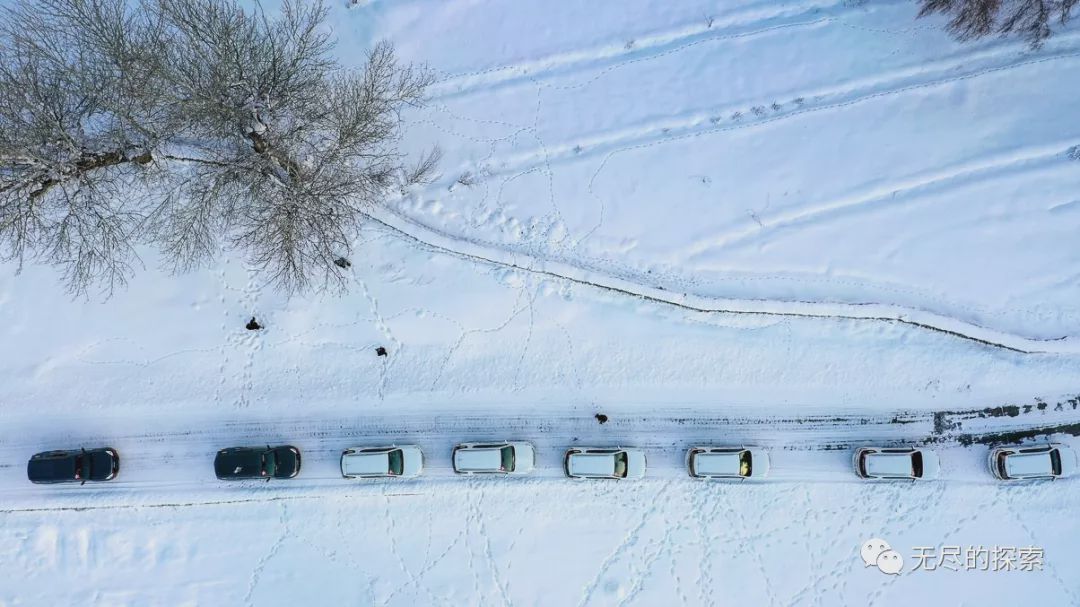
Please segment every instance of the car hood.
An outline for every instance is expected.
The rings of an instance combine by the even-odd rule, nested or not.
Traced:
[[[294,447],[286,446],[273,448],[276,459],[276,468],[274,478],[291,478],[296,476],[300,472],[301,461],[299,453]]]
[[[112,469],[114,460],[111,453],[103,449],[100,449],[86,452],[86,457],[90,458],[90,476],[89,480],[99,481],[109,479],[112,474]]]
[[[1070,447],[1063,445],[1056,445],[1060,452],[1061,458],[1062,477],[1070,476],[1076,473],[1078,467],[1080,467],[1080,455]]]
[[[921,479],[924,480],[933,480],[938,478],[940,471],[940,462],[936,453],[926,450],[921,451],[923,472]]]
[[[639,479],[645,477],[646,465],[646,457],[644,452],[639,450],[627,451],[627,466],[628,464],[626,479]]]
[[[752,459],[752,465],[751,476],[755,478],[762,478],[767,476],[771,469],[771,461],[767,452],[763,450],[755,449],[751,449]]]
[[[515,467],[514,474],[525,474],[533,471],[535,464],[535,453],[532,444],[526,443],[513,443],[515,450]]]
[[[403,459],[403,468],[402,477],[411,477],[419,475],[422,471],[423,467],[423,458],[421,449],[415,446],[402,446],[401,448]]]

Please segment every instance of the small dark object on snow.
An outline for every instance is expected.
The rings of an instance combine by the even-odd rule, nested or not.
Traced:
[[[338,259],[334,260],[334,264],[341,268],[346,269],[351,267],[351,262],[343,257],[339,257]]]
[[[245,325],[246,329],[252,331],[261,329],[263,327],[255,320],[257,319],[253,316],[249,322]]]
[[[385,347],[380,346],[376,348],[376,352],[377,356],[383,357],[388,356],[388,353]]]
[[[604,414],[598,413],[594,415],[594,416],[599,423],[600,425],[605,424],[608,420],[608,416]]]

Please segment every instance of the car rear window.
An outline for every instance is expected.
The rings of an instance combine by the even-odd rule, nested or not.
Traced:
[[[915,451],[912,455],[912,463],[913,473],[916,478],[921,478],[923,474],[923,462],[922,453],[919,451]]]
[[[1060,476],[1062,471],[1061,468],[1061,464],[1060,451],[1057,449],[1053,449],[1050,453],[1051,466],[1052,472],[1054,476]]]

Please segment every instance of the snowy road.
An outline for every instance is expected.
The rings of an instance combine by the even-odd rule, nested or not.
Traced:
[[[912,412],[878,415],[808,413],[799,417],[726,417],[689,409],[665,414],[615,416],[602,425],[590,413],[572,414],[540,413],[510,416],[475,411],[452,414],[265,419],[203,419],[197,428],[191,419],[163,417],[147,420],[141,432],[110,432],[109,427],[124,428],[123,421],[100,417],[65,420],[61,431],[54,420],[8,420],[0,441],[0,500],[5,511],[82,506],[174,504],[182,494],[197,504],[237,499],[260,500],[292,495],[342,492],[355,489],[358,483],[341,480],[337,464],[344,447],[413,443],[425,452],[425,474],[415,481],[374,482],[367,485],[406,492],[422,488],[429,480],[453,477],[449,453],[458,442],[508,439],[533,441],[537,449],[537,469],[531,478],[562,479],[561,454],[570,445],[634,446],[647,449],[649,479],[684,479],[684,453],[692,445],[759,445],[769,449],[773,462],[768,482],[857,482],[849,468],[853,445],[940,442],[943,482],[993,483],[984,470],[985,446],[962,446],[935,426],[962,426],[967,435],[1062,426],[1078,421],[1074,410],[1020,416],[979,416],[979,411],[944,413]],[[33,453],[49,449],[103,446],[118,448],[123,466],[117,479],[107,484],[88,486],[33,486],[25,480],[25,462]],[[268,483],[225,483],[213,478],[212,461],[216,450],[225,446],[266,444],[295,444],[303,453],[303,468],[299,479]],[[483,479],[475,482],[520,482],[516,479]]]

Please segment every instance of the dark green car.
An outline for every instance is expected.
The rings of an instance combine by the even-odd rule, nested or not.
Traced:
[[[238,447],[222,449],[217,454],[215,460],[215,472],[218,479],[227,480],[262,479],[268,480],[272,478],[285,479],[296,477],[300,471],[301,463],[300,451],[295,447],[288,445],[273,447],[268,446],[264,447]]]
[[[70,482],[107,481],[114,479],[119,470],[119,458],[115,449],[106,448],[70,450],[58,450],[35,454],[28,462],[27,473],[30,481],[37,484],[46,484]]]

